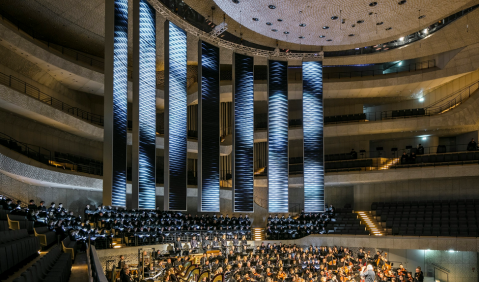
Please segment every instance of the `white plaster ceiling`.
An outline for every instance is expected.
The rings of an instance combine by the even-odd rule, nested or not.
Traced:
[[[234,20],[246,28],[265,36],[287,42],[299,44],[322,46],[335,45],[346,45],[357,44],[374,41],[378,43],[383,42],[385,38],[405,36],[412,31],[421,29],[435,21],[443,18],[472,1],[468,0],[407,0],[404,4],[400,5],[401,0],[304,0],[298,1],[282,0],[213,0],[219,8]],[[211,7],[210,1],[194,1],[197,9],[205,11]],[[426,16],[419,21],[418,16]],[[274,5],[274,10],[268,7]],[[300,24],[305,24],[305,27],[300,27]],[[380,26],[375,24],[383,22]],[[323,29],[326,25],[329,29]],[[333,16],[338,17],[335,21]],[[343,18],[345,23],[341,24]],[[357,21],[364,21],[362,24]]]

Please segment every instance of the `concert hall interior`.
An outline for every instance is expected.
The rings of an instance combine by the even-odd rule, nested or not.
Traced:
[[[0,281],[15,282],[167,281],[184,282],[349,282],[402,281],[415,282],[479,282],[479,11],[479,0],[82,0],[0,0]]]

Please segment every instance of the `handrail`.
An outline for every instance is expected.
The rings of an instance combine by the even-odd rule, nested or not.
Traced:
[[[95,246],[91,245],[90,246],[90,258],[91,262],[92,278],[94,282],[108,282],[108,280],[106,277],[100,262],[98,255],[96,251]]]
[[[49,157],[50,160],[52,156],[51,151],[45,148],[39,146],[21,142],[4,133],[0,132],[0,140],[12,141],[16,143],[17,144],[23,145],[25,148],[26,153],[28,157],[32,158],[30,152],[34,153],[38,153],[38,155],[45,155],[43,154],[42,153],[42,149],[48,152],[46,156]],[[39,150],[35,150],[35,148],[30,148],[33,147],[37,147],[38,149]]]
[[[429,115],[440,114],[444,113],[456,107],[467,99],[471,97],[471,93],[479,89],[479,81],[477,81],[461,89],[456,91],[451,94],[427,107],[426,110],[429,114]],[[446,101],[446,99],[450,99]]]
[[[16,77],[0,72],[0,84],[7,86],[31,97],[39,101],[49,105],[55,108],[64,112],[93,124],[103,126],[104,121],[102,115],[94,114],[80,109],[72,106],[57,99],[41,91],[36,87]]]
[[[12,200],[12,202],[16,204],[19,199],[3,192],[1,191],[0,190],[0,195],[2,195]],[[28,204],[22,201],[21,202],[20,206],[23,208],[27,208],[28,206]]]

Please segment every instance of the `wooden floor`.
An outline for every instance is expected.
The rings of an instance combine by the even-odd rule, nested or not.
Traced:
[[[75,260],[72,266],[72,270],[69,282],[88,282],[88,270],[86,253],[77,253]]]

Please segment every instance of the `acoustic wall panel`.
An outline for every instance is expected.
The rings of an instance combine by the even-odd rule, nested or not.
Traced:
[[[187,83],[186,79],[187,75],[187,36],[186,32],[167,20],[165,24],[165,113],[165,198],[165,210],[186,210],[187,184]]]
[[[220,71],[219,48],[200,40],[198,47],[198,53],[199,62],[198,69],[198,104],[198,114],[199,128],[198,146],[199,150],[198,157],[198,168],[199,172],[198,186],[199,212],[220,212],[220,180],[219,176],[220,158],[220,143],[219,139],[220,127]]]
[[[324,115],[323,106],[323,85],[322,62],[318,61],[311,61],[302,63],[303,73],[303,117],[304,153],[303,157],[304,169],[304,208],[305,212],[320,212],[324,211],[324,162],[323,139],[323,130],[324,124],[323,119]]]
[[[127,157],[126,153],[127,147],[127,94],[128,72],[127,68],[128,64],[128,0],[107,0],[105,4],[106,15],[105,16],[105,117],[104,168],[104,181],[103,204],[121,207],[126,207],[126,177]]]
[[[233,212],[254,212],[254,169],[253,165],[254,135],[254,91],[253,87],[254,83],[254,58],[244,55],[233,53],[233,103],[234,113],[233,122],[234,126],[233,135],[233,153],[232,166],[233,184]]]
[[[156,189],[155,173],[156,155],[156,21],[155,10],[150,6],[146,0],[140,0],[139,3],[139,116],[139,133],[138,181],[139,203],[139,209],[155,209]]]
[[[288,193],[288,178],[289,170],[288,147],[288,128],[289,124],[288,113],[288,84],[287,79],[288,65],[287,61],[274,61],[270,60],[268,64],[268,151],[267,165],[268,171],[268,211],[271,213],[288,213],[289,208]]]

